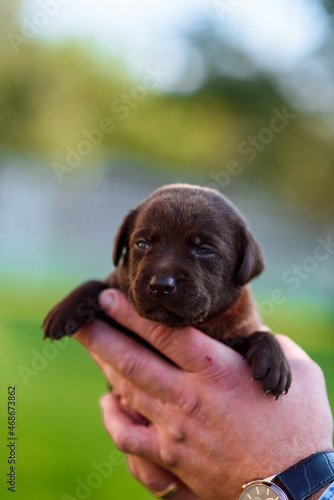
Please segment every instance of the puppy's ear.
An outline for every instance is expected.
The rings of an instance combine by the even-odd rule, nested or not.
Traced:
[[[137,214],[137,210],[131,210],[125,218],[122,224],[117,233],[114,241],[113,260],[115,267],[119,262],[123,252],[123,248],[129,249],[129,243],[131,232],[133,228],[135,220]]]
[[[244,238],[243,253],[240,260],[240,265],[237,274],[237,284],[241,286],[245,285],[255,277],[259,275],[263,270],[265,265],[264,256],[261,248],[259,244],[249,230],[245,228]]]

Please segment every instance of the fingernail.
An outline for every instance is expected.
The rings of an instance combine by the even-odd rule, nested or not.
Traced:
[[[114,291],[110,290],[105,290],[100,294],[99,301],[101,307],[105,310],[111,312],[114,306],[116,299]]]

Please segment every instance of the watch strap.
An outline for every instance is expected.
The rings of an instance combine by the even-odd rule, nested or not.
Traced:
[[[324,451],[312,455],[283,472],[277,475],[272,482],[284,488],[293,500],[304,500],[311,495],[332,481],[334,481],[334,451]]]

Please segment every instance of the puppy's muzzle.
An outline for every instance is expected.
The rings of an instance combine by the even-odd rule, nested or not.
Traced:
[[[149,285],[149,289],[152,294],[160,298],[170,295],[176,291],[176,281],[172,276],[168,275],[156,275],[151,278]]]

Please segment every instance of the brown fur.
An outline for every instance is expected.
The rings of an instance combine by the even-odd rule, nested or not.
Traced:
[[[227,344],[245,356],[252,367],[254,377],[260,379],[264,390],[269,391],[278,396],[289,388],[291,381],[289,366],[277,341],[263,326],[248,283],[263,270],[264,260],[261,248],[250,231],[245,220],[235,207],[219,193],[211,189],[187,185],[170,185],[157,190],[126,216],[116,236],[113,256],[115,270],[104,282],[89,282],[76,289],[49,313],[44,323],[45,337],[60,338],[66,333],[73,334],[81,326],[97,317],[111,323],[110,319],[99,309],[97,301],[99,293],[107,287],[122,289],[140,316],[172,326],[192,325],[212,337]],[[92,315],[92,304],[95,299],[96,304]],[[91,307],[87,302],[89,297]]]

